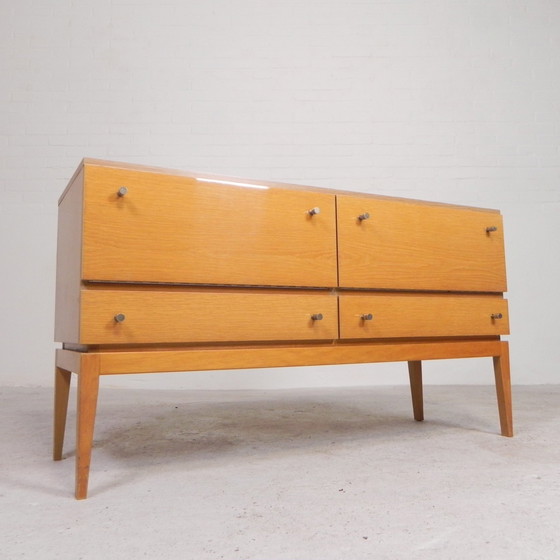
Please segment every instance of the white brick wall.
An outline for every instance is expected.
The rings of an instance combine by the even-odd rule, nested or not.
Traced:
[[[297,1],[221,0],[96,0],[21,0],[3,5],[0,23],[0,224],[1,300],[0,384],[51,384],[56,213],[56,201],[82,156],[96,157],[258,178],[264,178],[500,208],[505,214],[512,323],[512,359],[514,380],[519,383],[557,383],[560,355],[557,337],[560,231],[557,218],[560,201],[560,3],[556,0],[301,0]],[[407,382],[403,364],[260,372],[216,373],[112,379],[111,383],[196,387],[252,387]],[[471,361],[427,365],[426,382],[491,382],[490,366]]]

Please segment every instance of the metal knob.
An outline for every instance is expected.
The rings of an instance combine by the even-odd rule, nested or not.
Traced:
[[[495,320],[498,319],[502,319],[503,317],[502,313],[495,313],[491,314],[491,319]]]
[[[120,313],[114,316],[114,318],[115,322],[120,323],[124,321],[125,321],[126,317],[124,314]]]
[[[358,216],[358,220],[362,221],[370,218],[370,214],[368,212],[364,212],[366,213],[361,214]]]
[[[486,232],[489,233],[497,231],[497,227],[495,226],[488,226],[490,227],[486,227]]]
[[[323,315],[320,313],[316,313],[318,314],[313,314],[311,315],[311,319],[314,321],[321,320],[323,319]]]
[[[318,214],[320,214],[321,211],[319,207],[315,207],[309,210],[308,209],[308,214],[312,216]]]
[[[361,319],[364,321],[369,321],[373,319],[373,315],[370,313],[366,314],[362,314],[361,316]]]
[[[117,195],[120,197],[124,197],[128,192],[128,188],[124,186],[121,186],[117,192]]]

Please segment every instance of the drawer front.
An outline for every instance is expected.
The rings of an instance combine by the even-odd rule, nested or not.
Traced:
[[[130,344],[251,341],[336,339],[338,335],[337,299],[335,295],[323,294],[284,294],[164,291],[140,290],[82,290],[80,344]],[[322,317],[313,319],[314,315]]]
[[[94,166],[86,167],[82,276],[84,280],[213,284],[324,287],[337,286],[335,202],[335,195],[276,188],[254,188],[211,183],[193,178]],[[122,197],[117,194],[122,186],[128,190]],[[316,207],[321,211],[313,215],[308,211]]]
[[[485,296],[459,296],[437,295],[432,296],[379,294],[381,295],[340,295],[340,328],[341,338],[349,339],[366,338],[434,337],[500,335],[509,334],[509,325],[507,301],[499,297]]]
[[[502,219],[499,213],[408,202],[345,196],[337,196],[338,216],[339,278],[341,287],[417,290],[436,290],[494,292],[506,292],[506,281]]]

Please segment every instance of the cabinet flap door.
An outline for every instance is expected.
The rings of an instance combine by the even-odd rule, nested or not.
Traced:
[[[349,288],[362,288],[490,292],[506,292],[506,281],[502,219],[499,212],[440,205],[342,195],[337,197],[339,264],[339,286]]]
[[[84,225],[84,245],[82,277],[86,280],[108,281],[285,286],[336,286],[336,254],[335,195],[277,188],[226,185],[194,178],[89,165],[86,169]]]

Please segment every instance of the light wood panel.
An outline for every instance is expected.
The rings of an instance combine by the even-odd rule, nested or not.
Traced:
[[[449,342],[435,341],[437,342],[415,342],[373,344],[361,343],[333,344],[307,344],[275,347],[271,346],[244,348],[220,348],[150,351],[108,352],[99,354],[101,374],[116,374],[211,370],[280,367],[339,364],[386,362],[497,356],[501,354],[500,341],[471,341]]]
[[[94,158],[84,158],[81,165],[94,166],[132,171],[150,172],[162,175],[171,175],[190,178],[202,178],[208,181],[220,182],[223,184],[241,182],[254,185],[264,185],[283,189],[332,194],[348,195],[350,191],[306,185],[286,183],[268,180],[251,179],[207,173],[200,173],[179,169],[111,161]],[[496,213],[495,209],[468,206],[434,201],[430,201],[360,192],[359,197],[383,200],[406,201],[421,205],[439,206],[450,208],[474,209],[478,211]]]
[[[342,339],[363,338],[394,338],[449,336],[480,336],[509,334],[509,328],[507,301],[499,297],[477,296],[452,296],[443,294],[438,296],[380,294],[379,295],[341,295],[339,307],[340,317],[340,334]],[[501,314],[502,318],[491,318],[492,314]],[[370,315],[373,319],[367,320],[361,317]]]
[[[330,194],[272,188],[254,188],[199,181],[195,178],[86,165],[86,201],[84,219],[83,280],[286,286],[324,287],[337,286],[336,256],[335,196]],[[123,197],[116,194],[122,186],[129,190]],[[308,212],[313,208],[319,208],[321,212],[313,216]]]
[[[73,178],[59,203],[58,214],[56,281],[55,314],[55,340],[61,342],[77,339],[79,326],[79,303],[81,272],[82,231],[83,179],[83,169],[79,169]]]
[[[505,292],[507,288],[506,283],[502,219],[500,214],[467,209],[421,205],[402,201],[372,199],[365,197],[337,195],[338,232],[339,285],[343,287],[393,289]],[[361,220],[357,217],[368,213],[370,218]],[[494,227],[495,231],[487,232],[486,228]]]
[[[334,339],[338,337],[337,297],[333,295],[320,293],[298,294],[269,294],[159,291],[84,290],[82,294],[81,329],[81,344],[111,344],[200,342]],[[126,316],[123,322],[116,322],[115,317],[118,313]],[[312,316],[321,313],[322,319],[313,321]]]

